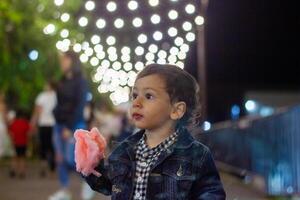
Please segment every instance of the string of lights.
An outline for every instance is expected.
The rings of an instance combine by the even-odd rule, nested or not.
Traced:
[[[58,11],[62,11],[59,18],[62,22],[67,23],[73,17],[78,25],[78,29],[83,31],[83,37],[72,38],[70,32],[67,28],[57,29],[54,24],[48,24],[43,30],[45,34],[60,34],[60,39],[56,44],[57,49],[63,52],[67,51],[71,48],[80,55],[80,59],[82,63],[86,63],[95,68],[95,72],[92,76],[93,81],[99,84],[98,91],[101,93],[110,93],[110,98],[115,105],[129,100],[130,87],[132,87],[137,74],[145,65],[153,63],[163,64],[168,63],[184,68],[184,62],[191,44],[196,38],[196,26],[200,26],[204,24],[204,19],[200,14],[200,1],[167,0],[163,0],[135,1],[137,0],[111,1],[106,0],[96,1],[88,0],[76,15],[72,15],[71,13],[63,12],[64,0],[54,0],[54,3],[57,7]]]

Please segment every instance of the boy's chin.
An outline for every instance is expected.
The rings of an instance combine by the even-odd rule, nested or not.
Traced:
[[[134,124],[136,128],[141,129],[148,129],[149,127],[144,124],[138,123],[140,122],[135,122]]]
[[[147,127],[140,125],[135,124],[135,127],[139,129],[147,129]]]

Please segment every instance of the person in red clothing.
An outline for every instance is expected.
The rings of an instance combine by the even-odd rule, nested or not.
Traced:
[[[17,111],[16,117],[11,123],[9,127],[9,131],[15,148],[16,155],[12,160],[12,169],[10,173],[11,177],[14,177],[16,174],[20,176],[20,178],[24,178],[25,176],[25,172],[26,162],[25,158],[26,156],[26,152],[28,141],[28,137],[30,129],[30,123],[23,112],[23,111],[19,110],[21,111]]]

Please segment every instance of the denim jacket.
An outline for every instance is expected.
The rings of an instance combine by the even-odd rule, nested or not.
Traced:
[[[182,129],[179,133],[177,142],[168,149],[160,154],[157,161],[151,168],[148,179],[146,196],[148,200],[157,200],[161,199],[166,200],[186,199],[217,200],[223,200],[226,196],[211,154],[208,148],[194,139],[186,129]],[[136,164],[134,147],[142,136],[144,132],[144,129],[131,136],[119,145],[109,156],[107,164],[103,161],[95,168],[103,175],[97,178],[94,174],[84,177],[93,190],[100,192],[106,195],[112,195],[112,200],[131,200],[133,196],[135,169]]]

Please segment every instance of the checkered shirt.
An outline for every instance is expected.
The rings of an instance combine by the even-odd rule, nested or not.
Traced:
[[[159,154],[168,148],[177,141],[177,134],[175,131],[174,133],[170,135],[170,136],[157,146],[151,149],[147,146],[146,142],[145,141],[146,137],[145,133],[143,136],[139,141],[136,147],[136,169],[134,182],[135,188],[134,186],[133,200],[146,200],[147,183],[150,170],[151,166],[157,161]]]

